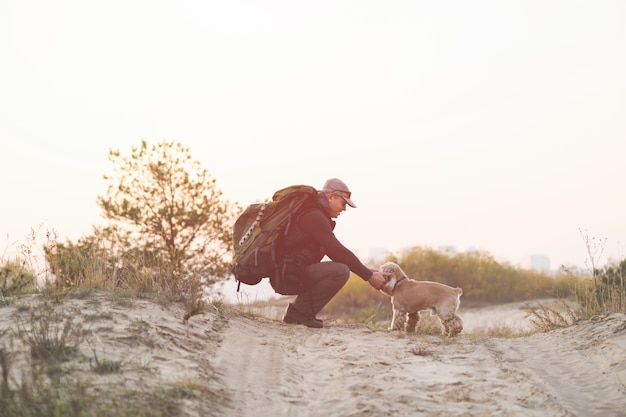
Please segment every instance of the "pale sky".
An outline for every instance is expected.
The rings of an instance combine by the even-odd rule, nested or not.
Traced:
[[[372,247],[396,251],[409,246],[454,246],[458,252],[475,249],[488,251],[498,259],[517,264],[529,254],[549,256],[553,270],[563,264],[584,267],[586,252],[579,230],[606,241],[602,262],[626,256],[626,1],[364,1],[162,1],[6,0],[0,3],[0,174],[3,182],[0,209],[0,251],[23,241],[30,229],[41,225],[73,240],[91,232],[91,226],[102,222],[96,200],[106,190],[102,175],[112,171],[106,153],[113,147],[126,153],[143,138],[153,143],[163,139],[181,141],[217,181],[226,198],[242,205],[269,197],[277,188],[300,183],[321,187],[326,178],[339,177],[351,187],[356,208],[341,214],[335,233],[344,244],[366,260]]]

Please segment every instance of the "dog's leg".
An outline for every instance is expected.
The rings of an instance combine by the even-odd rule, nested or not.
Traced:
[[[449,324],[450,328],[450,335],[453,336],[458,335],[463,329],[463,322],[461,318],[457,315],[455,315]]]
[[[392,320],[390,326],[387,330],[401,330],[404,328],[406,317],[406,312],[397,308],[393,307],[393,313]]]
[[[408,332],[414,332],[417,324],[418,323],[420,319],[419,312],[413,312],[411,313],[407,313],[408,320],[407,321],[405,325],[405,331]]]
[[[444,336],[448,336],[448,337],[457,335],[461,332],[463,328],[462,320],[459,316],[455,315],[450,318],[444,319],[440,317],[442,323],[444,327]]]
[[[438,317],[443,327],[442,332],[442,336],[447,337],[450,335],[451,325],[451,321],[454,319],[448,314],[438,314]]]

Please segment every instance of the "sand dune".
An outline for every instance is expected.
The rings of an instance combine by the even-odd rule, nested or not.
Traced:
[[[626,314],[603,314],[568,328],[531,336],[511,339],[475,336],[469,331],[451,339],[430,335],[391,333],[362,325],[344,326],[330,324],[322,329],[311,329],[241,312],[232,307],[213,309],[182,323],[183,311],[177,306],[164,307],[146,300],[136,300],[130,305],[120,305],[104,296],[98,300],[71,300],[62,306],[90,327],[91,335],[81,343],[82,361],[77,359],[76,372],[90,373],[86,360],[96,349],[100,356],[123,361],[122,372],[101,377],[102,389],[112,396],[116,393],[112,386],[134,390],[146,390],[180,381],[193,381],[209,393],[184,402],[189,416],[299,416],[569,416],[622,416],[626,407]],[[13,306],[0,308],[0,329],[10,328],[21,313]]]

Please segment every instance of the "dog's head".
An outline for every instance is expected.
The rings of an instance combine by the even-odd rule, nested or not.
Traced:
[[[391,262],[387,262],[381,266],[379,270],[384,273],[388,274],[388,278],[386,282],[380,290],[387,295],[392,296],[397,281],[406,276],[405,275],[401,268],[395,263]]]

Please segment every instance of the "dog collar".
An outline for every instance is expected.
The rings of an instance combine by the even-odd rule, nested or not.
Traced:
[[[408,277],[404,276],[402,277],[398,280],[396,282],[394,286],[394,291],[396,287],[400,282],[402,282],[404,280],[408,279],[406,278]]]

